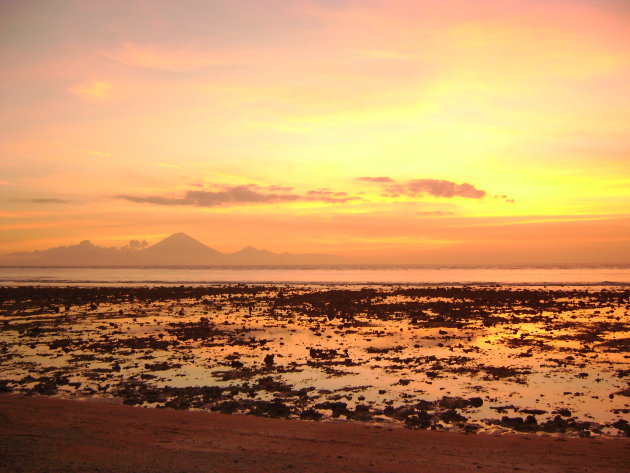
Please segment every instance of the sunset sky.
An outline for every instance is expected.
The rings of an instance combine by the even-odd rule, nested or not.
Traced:
[[[120,246],[132,238],[155,242],[172,233],[184,232],[220,251],[234,251],[249,245],[274,251],[333,253],[354,262],[429,263],[630,263],[630,2],[623,0],[191,0],[180,1],[2,0],[0,8],[0,253],[48,248],[89,239],[99,245]]]

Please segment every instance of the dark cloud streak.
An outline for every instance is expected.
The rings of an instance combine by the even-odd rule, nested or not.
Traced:
[[[362,181],[378,183],[392,183],[396,182],[392,178],[388,177],[360,177],[356,180]]]
[[[417,179],[409,181],[406,185],[407,193],[411,195],[424,194],[428,194],[437,197],[452,198],[457,196],[467,198],[480,199],[486,196],[486,192],[477,188],[471,184],[467,183],[458,184],[452,181],[429,179]]]
[[[122,195],[116,195],[115,198],[137,203],[148,203],[160,205],[192,205],[192,203],[182,198],[172,198],[157,196],[144,196]]]
[[[31,199],[24,199],[23,201],[32,203],[41,204],[65,204],[70,203],[70,201],[62,199],[54,198],[35,198]]]
[[[244,185],[242,186],[225,186],[217,191],[207,191],[195,190],[187,191],[183,197],[117,195],[116,198],[138,203],[150,203],[160,205],[186,205],[202,207],[208,207],[231,206],[253,204],[269,204],[304,201],[309,202],[345,203],[359,198],[350,196],[345,193],[336,193],[327,189],[310,190],[306,194],[290,193],[291,188],[279,186],[262,187],[254,185]]]
[[[471,184],[466,182],[459,184],[453,181],[433,179],[416,179],[403,182],[398,182],[389,177],[361,177],[356,180],[382,185],[383,191],[383,196],[396,198],[401,196],[414,197],[421,195],[428,195],[443,198],[449,198],[459,197],[475,199],[481,199],[487,196],[487,192],[478,188]]]
[[[217,185],[211,190],[188,190],[181,196],[137,195],[121,194],[114,197],[136,203],[147,203],[166,206],[226,207],[244,205],[257,205],[299,202],[315,202],[341,204],[356,201],[366,201],[358,194],[352,195],[347,192],[321,188],[308,190],[303,193],[295,192],[293,187],[289,187],[277,185],[265,186],[251,184],[238,186],[224,185]],[[365,182],[380,187],[383,196],[391,198],[408,197],[415,199],[425,195],[450,199],[456,197],[475,199],[482,199],[488,195],[486,191],[466,182],[459,184],[452,181],[433,179],[415,179],[404,182],[399,182],[390,177],[381,176],[377,177],[358,177],[357,181]],[[507,196],[493,196],[510,202]]]

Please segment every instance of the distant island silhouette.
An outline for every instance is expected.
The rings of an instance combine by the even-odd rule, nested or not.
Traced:
[[[207,246],[184,233],[176,233],[153,245],[149,246],[133,240],[129,245],[119,248],[97,246],[87,239],[76,245],[55,247],[50,249],[16,253],[0,256],[0,265],[7,266],[175,266],[179,265],[192,266],[219,265],[299,265],[339,264],[343,260],[336,255],[311,253],[303,254],[275,253],[249,246],[233,253],[224,253]]]

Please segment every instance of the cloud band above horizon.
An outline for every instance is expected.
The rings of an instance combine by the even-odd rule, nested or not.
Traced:
[[[140,195],[118,194],[115,198],[137,203],[146,203],[167,206],[223,207],[245,205],[278,204],[301,202],[317,202],[327,204],[336,204],[369,202],[369,198],[364,195],[352,195],[345,191],[333,191],[327,188],[311,190],[301,193],[292,192],[293,188],[279,185],[263,186],[250,184],[235,186],[224,185],[214,186],[220,189],[215,191],[203,190],[189,190],[179,197],[152,195]],[[476,187],[468,182],[459,184],[451,181],[432,179],[417,179],[404,182],[398,182],[389,177],[359,177],[356,181],[382,185],[380,196],[392,199],[403,198],[417,200],[425,196],[449,199],[458,197],[472,199],[482,199],[487,196],[487,192]]]

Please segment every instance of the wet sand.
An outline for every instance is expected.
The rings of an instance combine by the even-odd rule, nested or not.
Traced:
[[[63,400],[40,396],[0,395],[0,470],[10,472],[166,472],[409,472],[504,472],[508,471],[539,472],[625,472],[630,470],[630,442],[623,439],[543,437],[525,434],[509,435],[470,434],[416,430],[342,422],[316,422],[227,415],[207,412],[141,408],[91,401]]]

